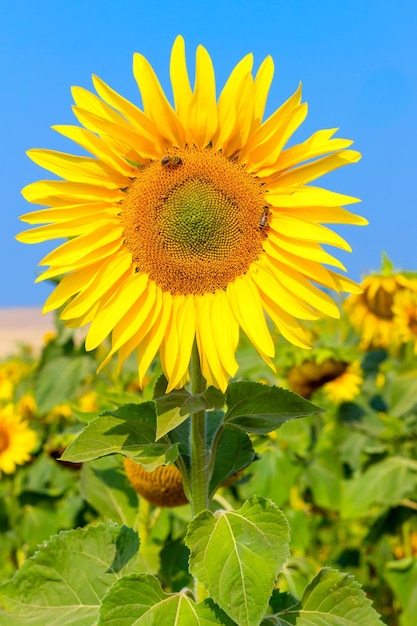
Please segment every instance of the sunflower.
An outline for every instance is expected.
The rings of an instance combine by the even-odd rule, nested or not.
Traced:
[[[128,458],[124,458],[124,465],[126,474],[130,482],[139,496],[144,498],[153,505],[160,507],[174,507],[186,504],[188,500],[184,492],[182,478],[179,469],[173,464],[166,466],[160,466],[152,471],[148,471],[140,464]]]
[[[48,254],[39,264],[50,267],[37,280],[64,276],[46,302],[44,312],[66,305],[60,316],[71,328],[89,324],[85,347],[92,351],[111,333],[111,347],[102,367],[117,353],[120,366],[136,349],[140,384],[158,351],[169,391],[186,383],[192,346],[196,339],[203,374],[208,383],[223,390],[239,368],[235,357],[241,328],[266,362],[272,366],[274,347],[267,317],[287,340],[306,349],[311,346],[298,320],[313,320],[323,316],[339,317],[338,307],[322,288],[359,293],[357,285],[329,267],[346,270],[340,262],[321,247],[325,243],[350,251],[348,243],[323,224],[367,224],[366,220],[341,207],[358,199],[308,184],[319,176],[360,159],[360,153],[348,149],[352,141],[333,137],[336,129],[320,130],[301,143],[284,147],[307,115],[307,105],[301,102],[301,87],[264,122],[263,115],[273,74],[273,60],[268,56],[253,76],[251,53],[236,65],[217,99],[213,63],[204,47],[197,48],[195,83],[192,89],[187,71],[184,41],[179,36],[173,45],[170,68],[174,107],[167,99],[149,62],[140,54],[134,55],[133,72],[141,94],[142,108],[135,106],[94,75],[96,95],[80,87],[73,88],[74,114],[82,126],[52,127],[94,155],[88,158],[39,148],[27,152],[34,162],[65,180],[42,180],[27,186],[22,193],[29,202],[50,207],[21,216],[23,221],[38,226],[18,236],[19,241],[34,243],[56,238],[70,239]]]
[[[393,321],[400,339],[402,343],[414,342],[414,353],[417,354],[417,292],[407,290],[403,290],[396,295],[392,309],[393,313]]]
[[[328,358],[320,362],[313,359],[304,360],[301,364],[293,366],[288,373],[288,384],[291,390],[305,398],[310,398],[315,391],[334,380],[344,375],[348,367],[348,363],[342,360],[338,360],[333,358]]]
[[[15,472],[17,465],[21,465],[30,459],[30,454],[34,447],[37,439],[36,434],[21,417],[17,414],[14,406],[10,404],[5,407],[0,408],[0,472],[11,474]]]
[[[394,273],[386,274],[382,273],[368,276],[360,283],[364,292],[348,297],[345,303],[345,308],[348,313],[352,326],[361,334],[361,345],[362,349],[397,347],[400,342],[397,326],[394,321],[394,314],[393,307],[395,299],[399,293],[405,290],[417,291],[417,281],[412,279],[401,273]]]
[[[323,391],[329,401],[336,404],[343,402],[351,402],[359,395],[363,381],[363,374],[359,362],[353,362],[346,366],[346,370],[333,380],[328,382],[323,385]]]

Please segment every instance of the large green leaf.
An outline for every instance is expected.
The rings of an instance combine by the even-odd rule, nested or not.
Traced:
[[[393,372],[390,372],[387,377],[387,382],[385,386],[383,395],[389,408],[389,413],[394,417],[402,417],[414,409],[417,404],[417,372],[415,371],[409,371],[401,375],[397,375]]]
[[[296,626],[381,626],[382,622],[357,581],[350,575],[342,573],[332,569],[322,569],[306,588],[299,604],[277,613],[280,625],[285,626],[294,624],[292,617],[296,616]]]
[[[215,455],[215,462],[209,488],[209,498],[213,495],[222,483],[238,472],[247,467],[258,458],[252,446],[251,440],[247,434],[235,428],[226,428],[221,431],[216,448]]]
[[[35,390],[35,399],[39,413],[46,413],[59,404],[72,400],[80,390],[82,383],[88,375],[93,373],[96,368],[96,363],[91,357],[85,356],[73,356],[67,357],[63,356],[54,359],[47,363],[41,370],[37,379]]]
[[[172,463],[178,457],[178,445],[167,443],[155,443],[156,429],[156,417],[154,401],[140,404],[127,404],[114,411],[110,411],[90,422],[72,443],[68,447],[62,456],[62,460],[74,462],[84,462],[114,453],[118,453],[133,459],[142,464],[149,470],[154,469],[160,465]]]
[[[323,410],[296,394],[278,387],[252,382],[231,383],[226,393],[227,412],[225,416],[225,422],[245,431],[260,434],[265,434],[278,428],[287,421],[292,419],[323,412]]]
[[[108,456],[83,464],[80,485],[82,496],[100,515],[104,521],[111,520],[119,524],[124,524],[129,527],[133,527],[138,513],[138,498],[136,493],[127,478],[121,463],[121,456]]]
[[[217,604],[234,620],[241,626],[258,626],[268,606],[268,602],[277,576],[289,554],[289,527],[284,515],[271,501],[255,496],[246,501],[239,511],[218,511],[214,514],[209,511],[203,511],[190,522],[185,544],[190,548],[190,571],[206,588]]]
[[[400,626],[410,626],[414,623],[417,613],[417,558],[406,558],[396,561],[389,562],[385,571],[384,576],[393,590],[401,606]]]
[[[158,580],[153,576],[146,574],[131,574],[120,579],[111,589],[104,599],[100,610],[98,626],[203,626],[221,625],[226,626],[233,626],[233,622],[218,608],[211,601],[207,600],[199,604],[195,604],[188,590],[172,594],[168,594],[163,591]]]
[[[398,504],[401,499],[415,491],[417,487],[417,461],[403,457],[391,457],[373,465],[361,475],[345,482],[342,497],[341,512],[343,517],[348,518],[358,517],[368,514],[373,504],[388,507]]]
[[[98,611],[102,599],[118,578],[132,571],[139,544],[138,536],[133,530],[110,523],[105,525],[62,532],[46,542],[34,556],[26,561],[13,579],[0,589],[0,603],[3,608],[0,618],[0,624],[29,624],[33,626],[92,626],[97,623]]]

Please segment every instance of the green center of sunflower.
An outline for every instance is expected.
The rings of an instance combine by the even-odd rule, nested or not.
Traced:
[[[262,244],[267,232],[269,215],[259,180],[249,174],[238,164],[211,150],[186,149],[164,157],[144,168],[126,192],[126,198],[121,204],[121,218],[124,225],[125,244],[132,254],[137,271],[147,273],[163,291],[168,291],[172,294],[198,295],[223,289],[237,277],[245,273],[262,251]]]
[[[210,181],[195,179],[186,181],[170,192],[157,219],[165,249],[171,255],[182,257],[185,262],[191,257],[206,259],[218,260],[228,255],[235,243],[239,238],[239,228],[238,213],[233,201],[213,186]]]

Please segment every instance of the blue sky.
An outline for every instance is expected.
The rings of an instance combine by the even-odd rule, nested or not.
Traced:
[[[348,268],[349,276],[356,280],[380,264],[381,250],[385,250],[399,268],[416,270],[417,207],[415,194],[417,129],[417,43],[416,39],[417,9],[414,1],[358,0],[231,0],[192,1],[94,0],[22,0],[13,4],[4,2],[0,8],[1,118],[2,122],[1,161],[1,268],[0,306],[30,306],[42,304],[51,289],[47,284],[34,284],[39,260],[54,247],[54,243],[29,246],[14,241],[15,234],[24,227],[17,217],[35,207],[26,203],[19,193],[23,186],[38,179],[53,177],[26,158],[25,150],[40,147],[77,153],[74,145],[50,129],[50,125],[76,123],[71,111],[70,85],[91,86],[91,74],[97,74],[119,92],[139,104],[139,98],[132,72],[132,54],[138,50],[150,60],[166,90],[170,93],[168,75],[170,49],[177,33],[185,37],[190,69],[193,73],[195,47],[200,43],[206,46],[214,62],[219,90],[234,66],[247,52],[254,52],[256,67],[269,53],[275,61],[275,76],[268,103],[267,115],[280,105],[303,81],[303,97],[309,104],[309,116],[295,137],[301,141],[320,128],[340,127],[339,136],[355,139],[355,147],[363,153],[363,160],[324,177],[320,184],[339,192],[362,197],[362,204],[354,207],[371,222],[368,227],[340,227],[339,232],[351,243],[353,254],[336,252]]]

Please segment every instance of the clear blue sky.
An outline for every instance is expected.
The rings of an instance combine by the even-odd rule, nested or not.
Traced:
[[[38,262],[55,244],[29,246],[16,242],[13,237],[23,226],[17,217],[33,208],[20,196],[20,189],[30,182],[51,176],[28,160],[24,151],[33,146],[75,152],[75,146],[49,128],[53,124],[76,124],[71,109],[70,85],[91,86],[91,74],[95,73],[122,94],[138,103],[138,93],[132,74],[132,56],[135,51],[143,53],[153,65],[164,87],[169,89],[168,70],[170,48],[177,33],[185,36],[190,68],[193,73],[195,47],[201,42],[213,57],[219,89],[234,66],[248,52],[253,52],[257,66],[268,53],[274,57],[276,71],[267,113],[271,113],[302,81],[304,98],[309,104],[309,116],[296,137],[301,141],[317,129],[340,127],[339,136],[355,139],[355,147],[363,152],[362,160],[322,179],[323,184],[334,190],[363,198],[358,210],[371,221],[368,227],[345,227],[338,230],[353,246],[353,254],[338,253],[354,279],[379,266],[381,251],[385,250],[399,267],[416,270],[417,207],[415,185],[417,178],[417,37],[417,6],[414,0],[230,0],[168,0],[149,1],[137,0],[23,0],[13,3],[5,0],[0,7],[1,119],[2,128],[1,153],[1,275],[0,306],[41,305],[51,288],[45,284],[34,285]]]

